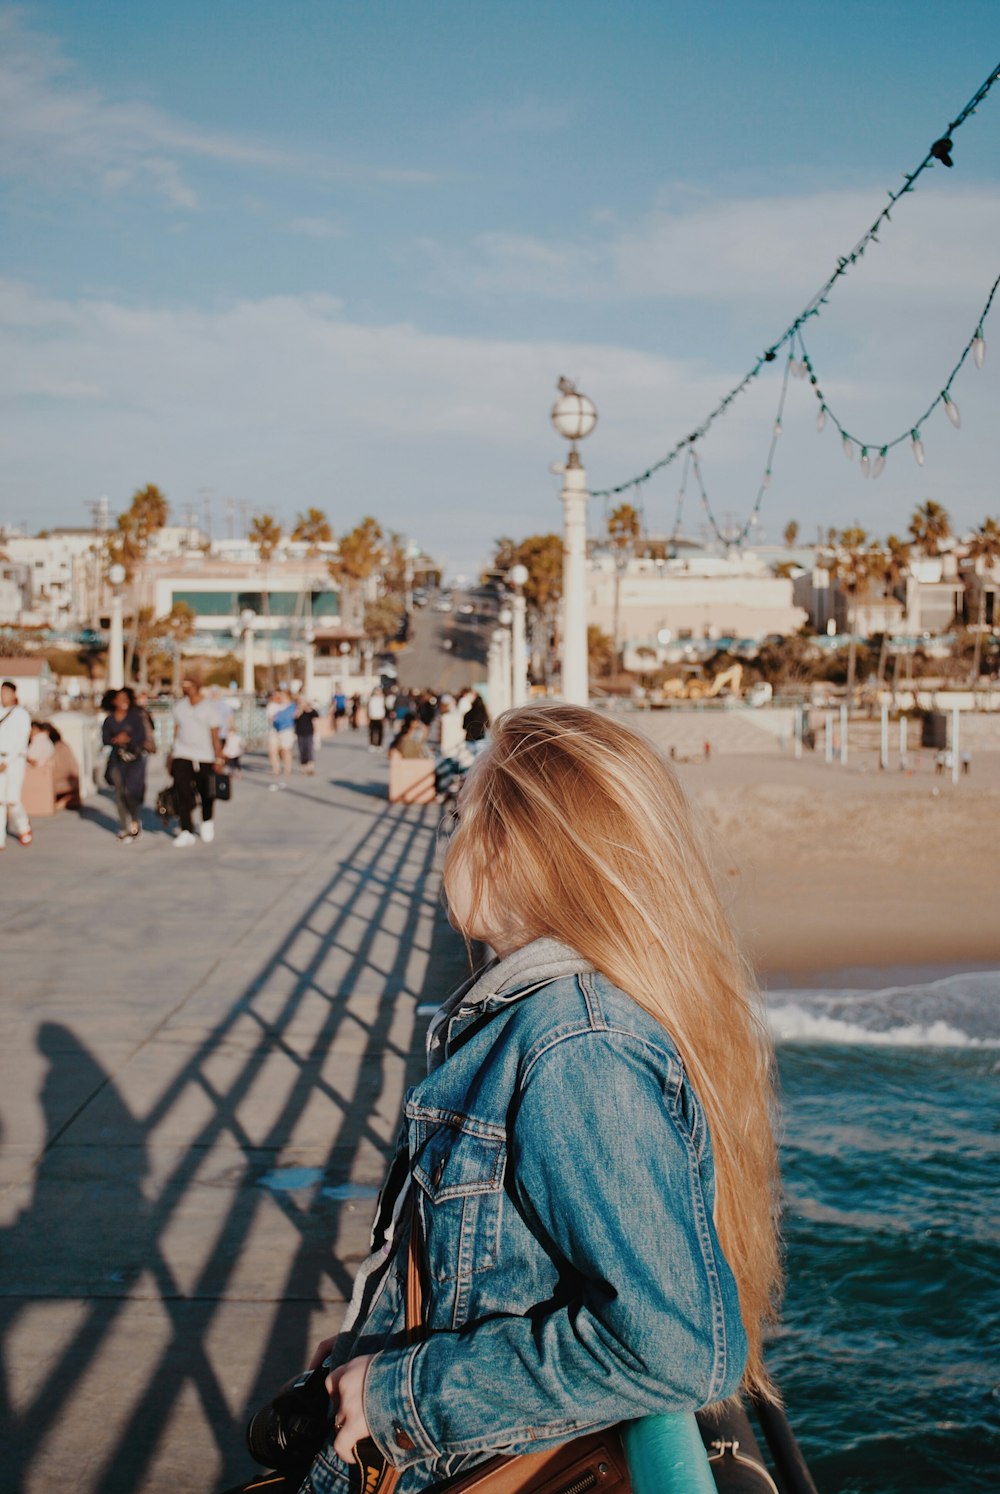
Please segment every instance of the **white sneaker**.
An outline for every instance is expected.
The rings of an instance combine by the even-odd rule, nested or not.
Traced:
[[[210,843],[214,840],[215,830],[214,821],[211,820],[207,821],[203,821],[200,826],[200,836],[203,843]]]
[[[196,837],[190,831],[181,831],[175,838],[173,843],[176,848],[183,848],[196,844]]]

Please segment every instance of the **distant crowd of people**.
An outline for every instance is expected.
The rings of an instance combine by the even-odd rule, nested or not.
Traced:
[[[491,720],[482,696],[468,688],[457,694],[376,686],[369,692],[348,695],[338,682],[325,718],[312,700],[281,685],[266,700],[268,760],[275,790],[285,787],[297,756],[299,770],[307,776],[316,772],[316,750],[321,728],[331,733],[367,731],[370,752],[434,760],[435,782],[440,798],[452,791],[486,739]],[[159,795],[157,806],[165,822],[176,816],[179,825],[172,844],[181,849],[215,839],[215,802],[228,794],[228,779],[241,774],[246,744],[235,723],[237,701],[219,687],[204,688],[196,674],[181,679],[182,696],[173,707],[173,740],[166,761],[171,784]],[[6,846],[7,826],[23,846],[31,845],[33,830],[21,799],[27,766],[51,764],[56,806],[80,807],[80,765],[53,723],[34,719],[18,699],[15,683],[5,680],[0,693],[0,850]],[[104,692],[101,739],[108,752],[103,778],[113,792],[118,820],[117,839],[125,846],[142,835],[141,812],[147,796],[147,760],[157,749],[156,733],[146,694],[126,686]]]

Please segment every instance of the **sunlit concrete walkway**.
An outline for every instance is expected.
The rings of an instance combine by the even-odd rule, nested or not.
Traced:
[[[2,1316],[2,1488],[6,1493],[212,1490],[252,1472],[241,1442],[246,1414],[303,1365],[314,1342],[336,1328],[354,1266],[365,1250],[368,1224],[406,1085],[420,1070],[421,1004],[436,1003],[465,970],[465,952],[441,914],[436,850],[437,808],[388,806],[385,762],[347,734],[321,749],[317,774],[276,793],[260,760],[218,809],[216,843],[178,852],[147,813],[148,831],[136,845],[118,845],[110,799],[39,824],[29,851],[11,843],[0,858],[3,988],[0,1037],[0,1308]]]

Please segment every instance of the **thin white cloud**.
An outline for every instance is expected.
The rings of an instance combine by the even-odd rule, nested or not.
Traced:
[[[344,237],[346,231],[342,225],[332,220],[317,217],[301,216],[292,220],[289,226],[292,232],[308,238],[321,241],[339,239]]]
[[[73,302],[45,296],[22,284],[0,284],[0,332],[7,354],[0,364],[0,490],[7,496],[9,520],[33,510],[49,522],[79,520],[84,500],[106,491],[125,500],[137,483],[153,476],[179,504],[203,486],[290,514],[312,501],[328,509],[336,528],[369,511],[467,566],[482,558],[493,535],[559,528],[558,482],[546,470],[563,453],[548,420],[558,374],[574,375],[599,404],[599,426],[583,452],[594,488],[624,480],[667,451],[743,371],[703,352],[686,362],[615,345],[431,334],[412,324],[368,325],[347,319],[339,302],[330,296],[272,296],[213,311],[156,308],[107,300]],[[918,470],[904,446],[878,483],[865,483],[840,454],[834,434],[815,432],[815,404],[807,386],[793,381],[767,513],[842,526],[859,514],[872,530],[900,529],[917,499],[933,495],[951,507],[958,523],[976,522],[996,503],[992,438],[998,372],[988,359],[984,371],[967,370],[957,391],[964,427],[957,433],[940,414],[924,430],[929,465]],[[704,469],[716,510],[745,516],[765,459],[780,375],[773,369],[729,413],[704,445]],[[853,424],[880,435],[914,413],[940,374],[941,342],[935,339],[920,358],[900,362],[893,387],[831,380],[826,389]],[[651,525],[668,526],[680,465],[649,483],[643,496]],[[688,509],[697,525],[698,505],[692,493]]]
[[[84,81],[54,38],[30,28],[20,7],[0,8],[0,175],[62,185],[70,177],[97,182],[109,193],[146,190],[175,208],[190,211],[198,206],[197,189],[186,174],[204,161],[235,167],[293,171],[319,180],[368,180],[415,187],[435,180],[433,173],[404,167],[358,167],[328,156],[308,155],[217,130],[201,129],[145,101],[113,98]]]
[[[749,306],[761,302],[783,307],[790,321],[835,268],[840,255],[849,253],[886,201],[885,193],[850,190],[775,197],[711,200],[683,192],[677,205],[657,208],[627,227],[614,218],[573,239],[545,239],[499,230],[479,234],[467,249],[425,239],[419,246],[439,279],[469,294],[531,297],[588,302],[678,300]],[[963,299],[970,284],[987,288],[1000,268],[1000,194],[991,186],[955,188],[931,185],[900,202],[891,221],[835,292],[871,301],[933,293],[935,301]]]

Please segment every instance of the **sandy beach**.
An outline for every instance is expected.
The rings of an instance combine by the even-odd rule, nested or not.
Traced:
[[[931,751],[912,752],[909,772],[879,772],[874,732],[863,732],[848,768],[827,765],[819,751],[796,761],[789,752],[732,753],[714,749],[708,761],[679,761],[678,772],[708,831],[719,884],[765,986],[871,985],[873,968],[905,974],[1000,966],[1000,900],[997,893],[998,826],[1000,822],[1000,749],[977,747],[970,775],[953,785],[950,776],[936,776]],[[662,741],[667,730],[664,724],[650,730]]]

